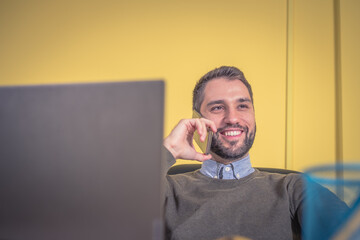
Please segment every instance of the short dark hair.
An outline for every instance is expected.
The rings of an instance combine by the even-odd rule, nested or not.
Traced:
[[[246,79],[242,71],[235,67],[231,66],[222,66],[220,67],[215,69],[207,73],[197,82],[193,91],[193,110],[197,110],[200,114],[200,107],[204,99],[204,90],[207,83],[213,79],[222,77],[227,79],[230,80],[236,80],[234,79],[240,80],[247,88],[252,102],[253,104],[253,95],[252,91],[251,86],[247,80]]]

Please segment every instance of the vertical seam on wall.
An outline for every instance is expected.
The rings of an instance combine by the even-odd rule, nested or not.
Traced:
[[[335,146],[335,161],[338,165],[343,162],[343,142],[342,119],[342,99],[341,64],[341,25],[340,18],[340,0],[334,0],[333,4],[334,12],[334,60],[335,82]],[[340,199],[344,199],[344,186],[341,184],[337,184],[335,190]],[[336,179],[343,179],[343,169],[340,164],[339,168],[336,168]]]
[[[293,0],[287,0],[287,29],[286,38],[287,36],[286,43],[286,93],[285,126],[285,169],[293,169],[293,40]]]
[[[335,141],[336,147],[335,154],[337,163],[342,163],[343,159],[343,140],[342,117],[342,96],[341,61],[341,38],[340,5],[340,0],[334,0],[334,53],[335,67],[334,65],[335,73],[335,128],[336,126],[335,133],[335,137],[336,137]]]

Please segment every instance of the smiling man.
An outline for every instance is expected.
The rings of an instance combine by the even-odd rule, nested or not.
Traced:
[[[195,109],[202,113],[203,117],[214,122],[217,128],[217,132],[213,136],[211,149],[214,160],[221,163],[228,164],[243,157],[248,154],[248,152],[252,145],[254,140],[256,129],[254,112],[254,108],[252,103],[252,99],[246,85],[241,81],[232,78],[218,77],[207,83],[203,91],[203,101],[197,100]]]
[[[168,137],[164,139],[164,146],[168,150],[170,158],[169,165],[173,164],[177,158],[195,160],[203,162],[201,169],[194,172],[167,176],[167,184],[165,206],[166,234],[168,239],[198,239],[215,239],[226,236],[241,236],[253,239],[298,239],[300,235],[301,212],[303,199],[303,184],[299,174],[271,174],[254,169],[251,165],[249,151],[254,141],[256,128],[252,89],[250,85],[241,71],[234,67],[224,66],[213,70],[203,76],[195,86],[193,94],[193,109],[199,112],[203,118],[181,120]],[[210,154],[206,155],[196,151],[193,146],[193,133],[197,130],[203,142],[208,130],[214,131]]]
[[[175,163],[176,158],[195,160],[203,162],[200,170],[188,173],[166,176],[165,209],[166,238],[176,240],[213,240],[229,236],[239,236],[256,240],[278,240],[301,239],[302,225],[302,214],[304,207],[304,186],[302,176],[298,174],[282,174],[263,172],[253,168],[250,161],[249,151],[254,141],[256,129],[252,90],[250,85],[241,71],[234,67],[224,66],[213,70],[203,76],[196,85],[193,92],[193,109],[200,113],[203,118],[181,120],[164,141],[164,145],[168,152],[168,167]],[[314,183],[315,193],[309,201],[320,204],[318,208],[327,209],[315,221],[319,222],[323,229],[317,231],[334,231],[342,220],[342,216],[346,216],[348,209],[347,205],[326,188]],[[213,136],[210,154],[206,155],[196,151],[193,145],[193,136],[195,131],[199,132],[200,140],[204,141],[208,130],[214,132]]]

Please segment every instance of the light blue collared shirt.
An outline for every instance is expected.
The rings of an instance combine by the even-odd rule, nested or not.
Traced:
[[[244,158],[240,160],[231,163],[227,165],[222,164],[217,162],[213,160],[208,160],[204,161],[200,170],[201,173],[207,176],[212,178],[225,179],[229,180],[230,179],[239,179],[247,176],[255,171],[254,168],[252,168],[249,155]]]

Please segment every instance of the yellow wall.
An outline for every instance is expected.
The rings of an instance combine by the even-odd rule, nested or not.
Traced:
[[[50,1],[2,0],[0,4],[0,85],[7,85],[153,79],[164,78],[166,82],[165,136],[181,118],[191,117],[191,92],[196,81],[206,72],[221,65],[233,65],[242,69],[253,87],[257,124],[257,136],[250,156],[255,166],[276,167],[287,167],[300,170],[314,164],[335,161],[335,111],[333,9],[332,1],[318,0],[275,0],[173,1],[158,0],[110,1]],[[358,26],[359,18],[354,14],[360,10],[357,0],[342,1],[341,15],[342,27],[342,57],[344,158],[360,159],[359,144],[359,110],[350,106],[350,102],[359,104],[359,83],[355,74],[359,61],[359,33]],[[286,91],[290,80],[293,88]],[[292,12],[288,10],[289,2],[293,7]],[[289,62],[294,69],[289,72]],[[291,45],[287,42],[291,33]],[[288,17],[293,20],[288,25]]]
[[[333,1],[311,0],[298,0],[294,2],[294,34],[294,96],[293,94],[294,108],[293,143],[294,149],[293,168],[298,169],[302,169],[310,165],[331,162],[335,162],[335,99],[334,54],[334,32]]]
[[[293,156],[289,159],[291,168],[302,170],[317,164],[341,162],[344,158],[345,162],[360,161],[360,129],[359,125],[360,119],[360,83],[356,72],[360,65],[360,50],[359,46],[360,38],[359,29],[360,19],[358,15],[360,4],[357,0],[326,1],[322,0],[293,0],[293,7],[293,93],[292,97],[293,103],[293,116],[292,143]],[[335,24],[339,24],[338,35],[335,29]],[[341,15],[336,19],[336,10]],[[338,50],[339,56],[335,55]]]
[[[341,0],[340,12],[341,16],[340,20],[341,22],[341,62],[342,102],[343,142],[342,146],[343,150],[343,157],[346,162],[360,161],[360,82],[359,72],[360,66],[360,27],[359,29],[360,21],[360,17],[359,13],[360,9],[360,1],[356,0]]]

